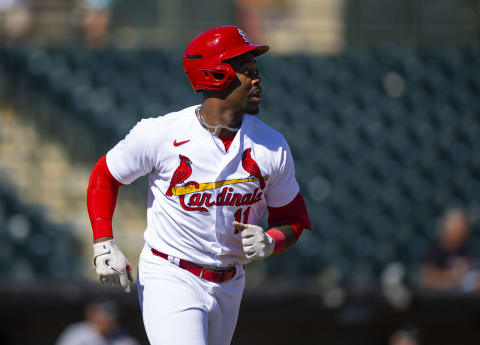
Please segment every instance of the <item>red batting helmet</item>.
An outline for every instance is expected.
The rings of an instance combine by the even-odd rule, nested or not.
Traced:
[[[211,29],[202,33],[194,38],[187,47],[183,59],[183,66],[189,80],[195,92],[205,89],[212,90],[221,90],[226,88],[231,84],[234,79],[236,74],[230,64],[223,62],[226,60],[240,55],[245,53],[252,52],[254,56],[258,56],[268,51],[269,47],[265,45],[257,45],[251,44],[245,33],[237,27],[233,26],[223,26]]]

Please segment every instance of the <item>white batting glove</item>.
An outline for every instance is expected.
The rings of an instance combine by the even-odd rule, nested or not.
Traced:
[[[275,247],[275,243],[271,236],[266,233],[263,228],[257,225],[245,224],[235,221],[231,224],[240,232],[242,240],[243,249],[247,258],[253,260],[262,260],[266,258],[272,254]]]
[[[129,282],[134,282],[132,271],[132,267],[118,247],[113,239],[102,242],[96,243],[93,246],[94,257],[93,255],[93,263],[100,282],[107,285],[119,286],[123,288],[125,292],[130,292],[130,287]]]

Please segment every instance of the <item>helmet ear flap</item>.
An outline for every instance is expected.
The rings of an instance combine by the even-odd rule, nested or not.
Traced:
[[[222,81],[223,81],[221,88],[222,89],[227,88],[232,83],[236,76],[236,73],[232,66],[229,64],[223,63],[224,71],[224,77]]]
[[[193,70],[190,71],[191,74],[196,73],[192,78],[196,81],[195,85],[191,84],[196,92],[202,89],[219,90],[225,89],[232,83],[236,76],[236,72],[230,65],[226,63],[222,63],[220,68],[209,68]],[[187,71],[187,75],[190,76],[188,72]]]

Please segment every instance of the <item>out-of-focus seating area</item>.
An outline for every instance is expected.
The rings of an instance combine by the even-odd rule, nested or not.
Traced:
[[[262,81],[264,99],[259,117],[284,134],[290,144],[296,165],[296,173],[309,208],[313,229],[311,233],[307,231],[294,249],[259,266],[262,272],[271,276],[316,276],[319,284],[328,287],[340,284],[358,289],[376,287],[389,264],[399,263],[406,273],[407,283],[415,284],[419,266],[438,234],[438,219],[448,206],[467,207],[473,218],[473,227],[480,211],[478,207],[480,160],[475,153],[479,151],[480,114],[480,45],[456,50],[428,50],[411,53],[384,42],[371,50],[349,50],[337,56],[277,55],[268,54],[258,59]],[[202,101],[200,96],[193,94],[182,69],[180,51],[106,49],[94,52],[79,47],[59,48],[4,48],[0,51],[0,63],[8,81],[8,93],[22,114],[29,116],[43,135],[52,136],[68,150],[73,160],[91,163],[125,135],[140,118],[161,115]],[[470,245],[476,258],[480,253],[480,236],[474,230]]]
[[[16,280],[26,280],[47,278],[52,279],[77,279],[83,276],[79,260],[79,244],[68,225],[54,224],[45,217],[43,209],[39,206],[25,205],[18,198],[15,190],[3,184],[0,188],[0,232],[2,239],[0,246],[0,278],[12,278]]]
[[[305,231],[292,250],[246,266],[246,287],[232,344],[374,345],[395,344],[448,345],[477,345],[480,280],[480,155],[480,7],[477,0],[358,0],[153,0],[131,1],[103,0],[0,0],[0,253],[0,293],[3,302],[0,314],[0,345],[53,344],[65,327],[83,319],[86,304],[102,300],[115,300],[125,316],[120,321],[143,345],[148,343],[136,294],[100,284],[92,265],[92,233],[86,205],[86,189],[94,163],[142,118],[158,116],[201,102],[203,97],[193,93],[182,67],[183,50],[196,34],[215,26],[238,25],[253,43],[270,45],[270,51],[257,59],[263,90],[259,118],[285,135],[292,151],[301,192],[307,204],[314,231]],[[113,224],[116,242],[136,271],[143,240],[146,221],[146,178],[120,189]],[[273,329],[292,329],[296,331],[264,332]]]

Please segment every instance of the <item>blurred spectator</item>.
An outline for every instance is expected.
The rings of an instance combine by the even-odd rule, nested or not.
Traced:
[[[31,24],[30,1],[26,0],[0,0],[0,34],[4,33],[6,41],[16,43],[21,42],[27,35],[30,29]]]
[[[460,209],[452,209],[447,211],[441,224],[439,241],[430,251],[422,269],[420,280],[422,287],[431,290],[450,292],[469,292],[478,290],[479,286],[478,273],[473,270],[473,258],[469,253],[467,247],[468,241],[470,237],[470,224],[466,212]]]
[[[388,345],[420,345],[420,343],[418,337],[418,331],[414,328],[404,328],[396,331],[392,334],[389,340]]]
[[[244,29],[245,32],[249,38],[253,42],[258,42],[262,40],[262,13],[261,9],[263,0],[235,0],[236,5],[237,15],[236,21],[238,26]]]
[[[85,43],[88,48],[94,50],[102,49],[108,42],[109,27],[111,15],[111,7],[114,0],[85,0],[86,7],[87,7],[84,19],[83,20],[83,24]]]
[[[112,302],[104,302],[100,303],[93,303],[86,306],[85,321],[68,326],[59,337],[55,345],[138,345],[138,342],[126,334],[120,327],[118,323],[118,311],[116,305]]]

